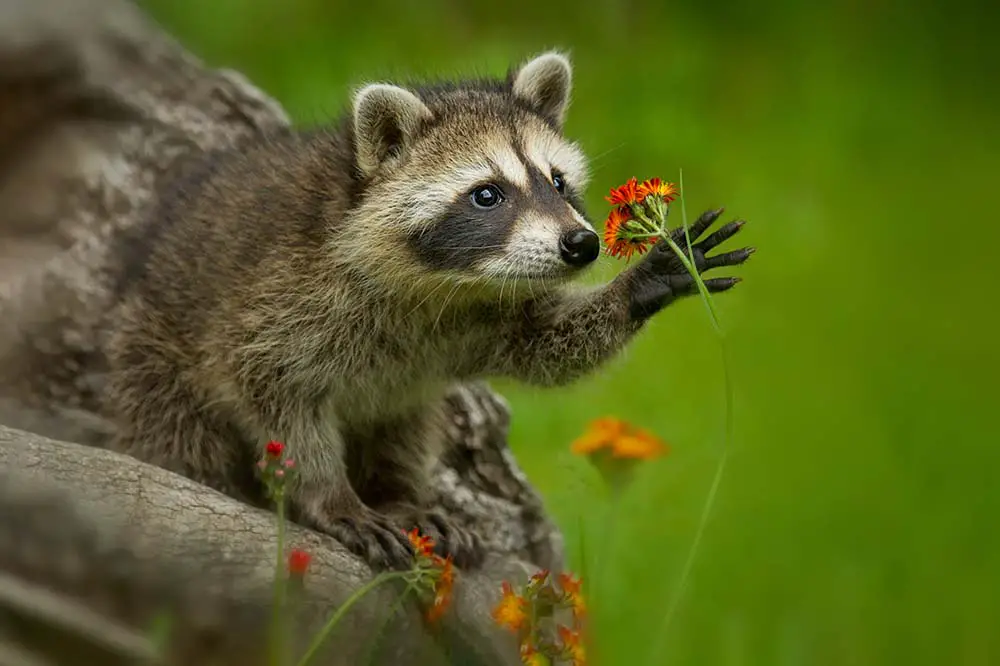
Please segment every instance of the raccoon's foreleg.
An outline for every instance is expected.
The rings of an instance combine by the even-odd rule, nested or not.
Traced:
[[[280,411],[262,410],[261,413],[275,415],[273,421],[263,424],[264,432],[286,444],[289,456],[295,460],[297,474],[286,489],[290,518],[295,522],[332,536],[375,569],[406,568],[412,564],[413,551],[403,530],[388,516],[365,504],[351,484],[348,472],[346,444],[337,424],[320,416],[320,411],[304,402],[300,402],[301,408],[297,408],[285,397],[281,402]],[[261,441],[260,456],[266,441]]]
[[[438,507],[434,506],[430,472],[432,463],[445,442],[445,405],[443,399],[440,403],[426,405],[405,415],[383,420],[366,428],[354,428],[347,435],[350,453],[349,464],[352,479],[363,501],[381,513],[389,516],[404,529],[418,528],[422,533],[433,536],[440,555],[451,555],[458,566],[467,569],[478,566],[484,558],[484,547],[477,535],[457,524]]]
[[[567,291],[555,296],[530,302],[524,320],[517,322],[495,362],[494,372],[539,385],[559,385],[568,383],[593,370],[620,351],[649,318],[677,299],[697,293],[697,284],[664,240],[660,241],[638,264],[618,275],[612,282],[595,290]],[[689,229],[695,266],[699,272],[721,267],[742,264],[755,250],[746,248],[706,258],[706,253],[738,232],[744,226],[742,221],[729,223],[702,241],[697,240],[722,213],[720,209],[703,213]],[[705,280],[706,287],[713,292],[726,291],[739,282],[739,278],[716,278]],[[685,232],[682,228],[672,231],[672,237],[682,248],[686,247]]]

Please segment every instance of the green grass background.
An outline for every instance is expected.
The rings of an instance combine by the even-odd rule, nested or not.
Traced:
[[[703,305],[695,298],[660,314],[621,358],[593,377],[565,390],[545,391],[503,384],[514,411],[511,445],[565,532],[571,564],[579,567],[578,533],[584,525],[591,545],[609,546],[610,567],[593,573],[596,630],[605,664],[832,664],[1000,664],[1000,457],[993,409],[998,409],[997,191],[999,171],[997,14],[988,2],[695,2],[462,2],[451,0],[336,2],[325,0],[146,0],[145,7],[182,41],[211,64],[238,68],[279,99],[302,124],[321,122],[341,110],[353,83],[396,76],[502,73],[510,62],[552,46],[571,50],[576,69],[575,99],[567,129],[594,158],[594,185],[587,199],[595,218],[604,214],[604,191],[631,175],[675,177],[684,168],[689,217],[717,204],[750,221],[741,240],[759,247],[737,290],[717,300],[730,343],[735,390],[735,435],[728,467],[683,600],[657,659],[648,662],[649,643],[675,590],[724,444],[724,396],[719,348]],[[644,468],[623,503],[613,533],[602,534],[605,507],[589,467],[566,452],[589,418],[615,414],[652,429],[673,444],[673,454]],[[609,277],[621,267],[605,258],[600,275]]]

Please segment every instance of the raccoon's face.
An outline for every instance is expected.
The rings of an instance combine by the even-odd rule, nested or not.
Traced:
[[[593,263],[601,251],[600,240],[582,208],[581,199],[587,180],[587,161],[578,147],[562,136],[562,126],[569,98],[571,70],[567,59],[551,52],[534,59],[511,74],[506,82],[479,82],[411,91],[394,86],[375,84],[362,89],[355,99],[355,138],[358,167],[368,182],[358,218],[378,219],[379,247],[394,254],[378,258],[383,269],[390,263],[395,272],[459,283],[504,285],[566,280]]]

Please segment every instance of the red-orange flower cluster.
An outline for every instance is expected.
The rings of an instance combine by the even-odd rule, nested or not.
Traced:
[[[638,212],[649,208],[649,202],[654,199],[664,205],[671,203],[676,197],[678,192],[676,186],[659,178],[647,179],[640,184],[634,176],[623,185],[611,189],[606,200],[614,206],[605,222],[604,239],[607,253],[613,257],[629,259],[635,254],[643,254],[655,240],[657,229],[653,228],[645,221],[637,218],[649,216]]]
[[[426,557],[432,556],[434,543],[432,538],[428,536],[420,536],[418,528],[413,528],[407,535],[410,543],[413,548],[416,555]]]
[[[450,605],[452,597],[455,577],[452,557],[443,558],[433,552],[434,542],[432,537],[419,534],[419,529],[415,528],[406,533],[410,543],[414,550],[415,562],[414,570],[421,579],[429,584],[428,590],[432,596],[428,607],[425,612],[425,618],[430,624],[438,621],[444,614]]]
[[[527,666],[534,666],[542,664],[567,663],[576,666],[585,666],[585,651],[582,641],[582,624],[585,611],[581,580],[567,573],[558,574],[558,586],[553,583],[547,570],[542,570],[532,576],[521,592],[517,592],[509,582],[502,582],[502,597],[492,611],[493,620],[500,626],[518,635],[522,662]],[[573,627],[556,624],[555,629],[560,640],[553,638],[550,623],[554,621],[555,609],[568,609],[572,611]]]
[[[499,602],[492,612],[492,617],[497,624],[514,632],[518,631],[524,626],[528,619],[528,603],[526,599],[514,592],[513,588],[509,582],[502,581],[502,596]]]
[[[436,555],[431,555],[439,570],[434,590],[433,600],[425,615],[428,622],[434,623],[442,617],[450,605],[453,594],[454,578],[454,570],[451,555],[443,559]]]
[[[623,206],[612,210],[605,222],[604,231],[604,240],[607,253],[612,257],[630,259],[633,254],[645,252],[650,242],[650,238],[635,238],[626,233],[627,229],[626,225],[633,219],[628,208]]]

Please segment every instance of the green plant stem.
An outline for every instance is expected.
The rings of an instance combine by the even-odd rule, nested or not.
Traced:
[[[286,660],[285,641],[285,624],[284,620],[286,581],[284,565],[285,509],[284,495],[282,492],[277,499],[277,542],[271,629],[272,633],[271,640],[272,655],[271,662],[274,666],[283,666]]]
[[[379,585],[388,581],[413,575],[413,571],[405,571],[383,572],[357,590],[337,609],[324,626],[316,635],[306,652],[299,661],[297,666],[307,666],[316,655],[337,624],[356,603],[368,593]]]
[[[654,663],[661,650],[661,646],[678,608],[688,581],[714,505],[729,456],[730,444],[734,430],[733,391],[728,350],[725,335],[712,298],[696,268],[693,264],[693,254],[686,255],[669,236],[666,229],[662,229],[663,237],[695,280],[708,311],[719,340],[723,361],[724,384],[726,409],[724,447],[705,501],[694,538],[679,579],[678,587],[669,604],[660,629],[652,644],[650,662]],[[681,170],[679,181],[681,196],[682,217],[687,248],[691,253],[691,241],[684,198],[683,174]]]
[[[385,619],[380,625],[378,630],[367,653],[364,663],[369,664],[373,664],[375,660],[375,656],[379,646],[379,641],[389,624],[395,616],[401,609],[409,594],[417,590],[416,582],[408,580],[405,588],[391,608]]]

